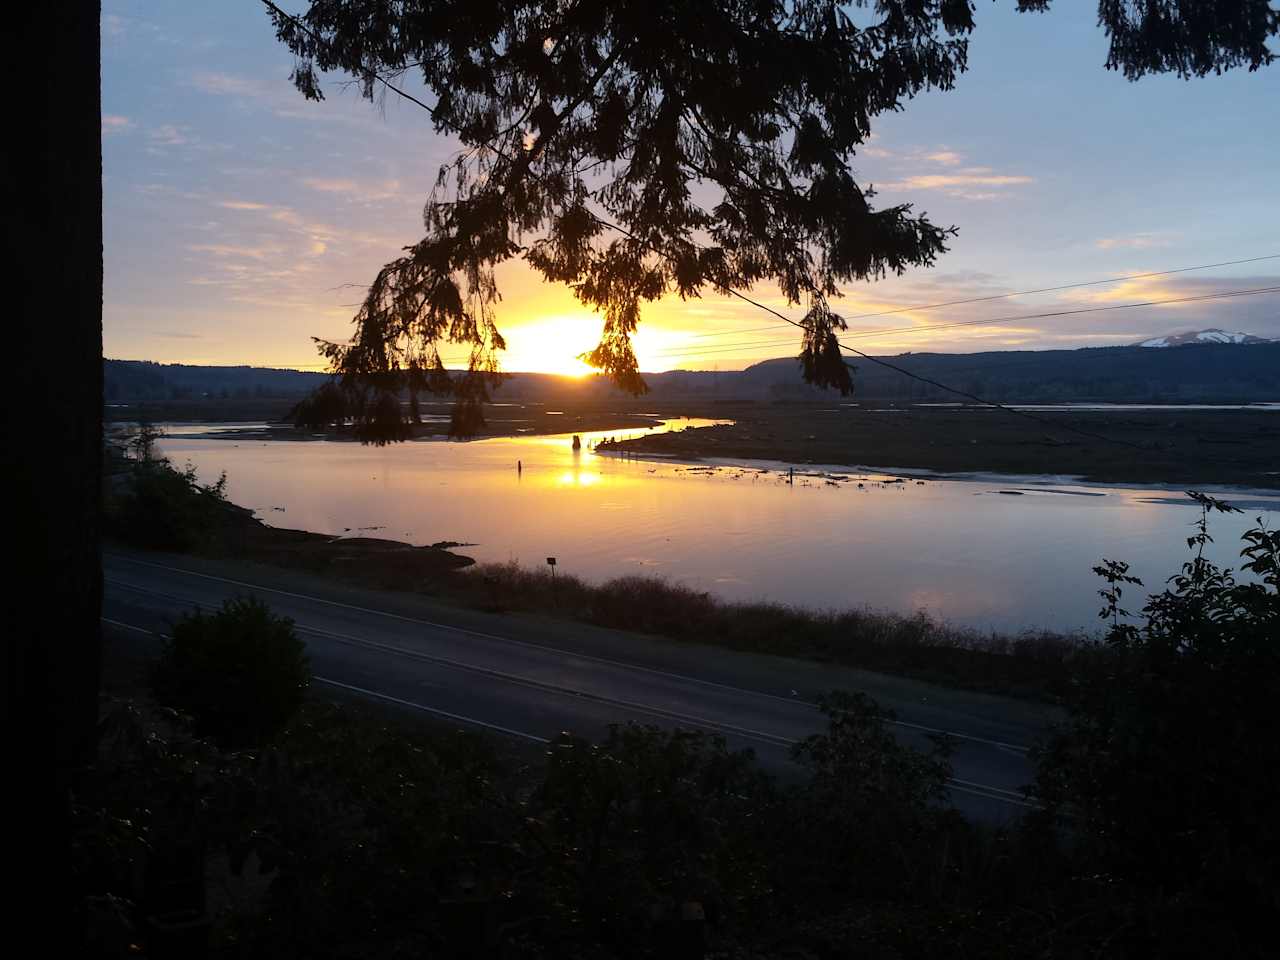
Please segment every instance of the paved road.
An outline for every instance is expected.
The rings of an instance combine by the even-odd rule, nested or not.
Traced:
[[[987,820],[1006,820],[1026,810],[1021,790],[1032,774],[1025,750],[1055,716],[1051,708],[828,665],[671,642],[531,616],[499,616],[449,608],[415,596],[356,589],[291,571],[112,548],[105,556],[104,620],[120,629],[163,633],[176,617],[194,607],[213,608],[233,596],[255,595],[295,621],[319,684],[529,741],[544,742],[564,730],[597,737],[613,722],[634,721],[717,731],[735,747],[753,747],[763,764],[783,774],[792,768],[787,754],[792,743],[825,727],[812,699],[832,688],[864,690],[898,715],[895,730],[905,742],[927,747],[930,732],[945,731],[958,739],[951,793],[958,808]]]

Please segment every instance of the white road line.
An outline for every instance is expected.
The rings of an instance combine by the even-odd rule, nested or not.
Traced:
[[[406,648],[299,625],[298,629],[347,644],[432,663],[549,693],[624,708],[637,712],[720,731],[731,732],[744,737],[779,746],[789,746],[797,741],[780,735],[754,730],[723,721],[717,721],[634,701],[564,686]]]
[[[100,617],[101,621],[116,627],[133,631],[161,639],[168,639],[165,635],[157,633],[154,631],[105,617]]]
[[[1005,797],[1021,801],[1025,800],[1025,794],[1021,791],[1010,790],[963,779],[953,777],[950,782],[966,787],[1003,795]]]
[[[728,722],[703,718],[643,703],[572,688],[398,646],[364,639],[295,623],[296,629],[342,643],[443,666],[540,691],[626,709],[631,711],[716,731],[730,733],[771,745],[788,747],[797,741],[782,736],[739,726]],[[187,602],[171,595],[127,584],[120,584],[142,592],[155,594],[174,601]]]
[[[463,723],[470,724],[500,732],[523,739],[546,744],[552,742],[547,738],[442,710],[375,691],[323,677],[312,675],[317,681]],[[1020,799],[1020,794],[1001,788],[956,778],[948,778],[948,789],[990,800],[1037,810],[1039,805]],[[164,634],[102,616],[101,622],[161,639],[168,639]],[[724,729],[728,731],[750,736],[751,732],[710,721],[700,721],[712,729]],[[782,737],[766,734],[754,734],[760,737],[774,739],[783,745],[796,742]],[[640,708],[650,712],[660,713],[650,708]],[[679,718],[679,714],[671,714],[670,718]]]
[[[729,732],[770,745],[791,747],[797,740],[737,726],[723,721],[716,721],[633,701],[563,686],[409,648],[351,636],[295,622],[298,630],[343,643],[440,665],[547,692],[625,708],[630,710],[709,729]],[[161,597],[179,603],[193,603],[198,607],[198,602],[153,589],[106,578],[109,583],[139,592]],[[806,700],[786,701],[790,705],[809,705]],[[685,678],[672,674],[663,674],[668,678],[680,680]]]
[[[739,694],[765,698],[791,704],[813,702],[797,697],[791,698],[618,660],[482,632],[475,630],[312,596],[138,559],[118,554],[106,553],[107,557],[172,572],[340,608],[495,641],[655,675],[733,692]],[[927,733],[944,734],[949,737],[996,747],[1026,754],[1030,747],[889,718],[883,718],[890,724]]]
[[[452,713],[395,697],[365,688],[322,677],[318,675],[313,675],[313,680],[366,696],[386,701],[452,720],[496,731],[522,739],[543,744],[552,743],[549,739],[462,715]]]

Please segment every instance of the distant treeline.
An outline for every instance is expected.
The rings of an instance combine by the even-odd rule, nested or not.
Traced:
[[[109,404],[154,403],[205,399],[300,398],[324,382],[328,375],[294,370],[243,366],[228,367],[154,363],[146,361],[104,359],[104,401]]]
[[[1280,400],[1280,343],[1241,345],[1193,345],[1167,348],[1115,347],[1041,351],[1008,351],[967,354],[906,354],[884,359],[914,374],[990,400],[1033,402],[1099,401],[1108,402],[1250,402]],[[853,358],[855,388],[862,398],[895,401],[955,401],[956,395],[865,359]],[[821,394],[801,381],[795,360],[770,360],[745,370],[741,375],[753,394],[778,398],[817,398]]]
[[[1166,348],[1113,347],[1042,351],[1003,351],[968,354],[910,353],[883,359],[914,374],[990,400],[1009,402],[1261,402],[1280,400],[1280,343],[1243,345],[1194,345]],[[173,401],[300,398],[328,379],[326,374],[272,368],[196,366],[117,360],[104,360],[106,404],[164,403]],[[830,399],[835,395],[804,384],[794,357],[764,361],[741,371],[675,371],[644,375],[653,399],[796,401]],[[617,390],[605,376],[576,379],[544,374],[513,373],[496,393],[495,400],[556,402],[617,399]],[[956,395],[865,359],[854,359],[856,399],[890,402],[955,401]]]

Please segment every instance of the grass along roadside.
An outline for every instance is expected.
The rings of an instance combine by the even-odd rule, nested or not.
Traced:
[[[1053,701],[1064,692],[1072,661],[1085,654],[1081,638],[1044,631],[1013,636],[944,624],[921,611],[910,615],[862,609],[816,611],[775,603],[730,603],[684,585],[650,577],[626,576],[595,585],[573,575],[555,574],[510,563],[477,565],[431,580],[420,590],[444,601],[489,612],[531,612],[616,629],[751,652],[788,656],[901,675],[955,687]]]

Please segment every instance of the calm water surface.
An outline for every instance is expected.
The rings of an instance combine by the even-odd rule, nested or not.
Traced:
[[[1160,584],[1186,556],[1185,539],[1197,515],[1176,489],[1101,487],[1052,478],[985,478],[891,482],[891,475],[805,465],[788,485],[785,465],[755,462],[689,464],[598,455],[589,448],[605,437],[639,435],[643,430],[583,433],[583,450],[573,452],[569,436],[503,438],[464,443],[425,441],[378,448],[349,443],[216,439],[198,436],[210,428],[173,425],[161,446],[178,465],[190,461],[208,481],[226,470],[230,499],[253,509],[267,524],[347,536],[379,536],[423,544],[449,539],[474,544],[458,551],[484,561],[541,565],[555,555],[559,570],[594,580],[635,573],[666,577],[737,601],[767,599],[816,608],[861,607],[900,611],[923,609],[951,622],[1008,630],[1037,627],[1094,629],[1099,601],[1090,567],[1103,557],[1126,560],[1149,585]],[[1244,516],[1214,517],[1215,559],[1238,567],[1239,533],[1258,515],[1280,522],[1280,495],[1244,491],[1221,494],[1247,508]],[[715,421],[671,421],[672,429]]]

